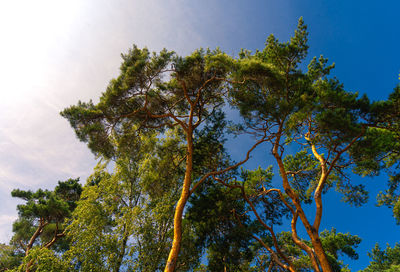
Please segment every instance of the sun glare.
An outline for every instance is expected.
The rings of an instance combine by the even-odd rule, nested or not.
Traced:
[[[51,52],[55,46],[61,46],[56,42],[69,28],[73,27],[74,20],[79,13],[80,5],[80,1],[55,1],[49,0],[43,1],[39,0],[35,1],[28,0],[24,1],[0,1],[0,32],[2,36],[0,46],[0,104],[14,103],[18,100],[28,99],[40,93],[43,80],[46,80],[46,69],[57,69],[48,65]]]

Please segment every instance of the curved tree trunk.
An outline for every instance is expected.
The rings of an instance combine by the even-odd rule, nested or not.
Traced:
[[[171,250],[170,251],[164,272],[172,272],[175,270],[176,264],[180,249],[182,238],[182,219],[184,208],[186,204],[190,194],[190,190],[192,174],[193,164],[193,133],[192,129],[188,129],[187,134],[187,144],[186,167],[185,174],[182,191],[180,198],[175,209],[174,222],[174,236]]]
[[[314,250],[314,253],[319,262],[319,264],[323,272],[333,272],[321,243],[319,236],[318,229],[314,226],[310,224],[302,207],[297,195],[293,190],[289,183],[284,164],[280,154],[278,154],[278,150],[282,131],[282,124],[277,133],[277,138],[276,138],[272,153],[274,156],[278,164],[283,183],[283,186],[287,194],[291,199],[298,212],[299,217],[303,224],[311,240],[312,246]],[[312,262],[314,271],[319,271],[318,264]],[[312,256],[309,257],[312,259]]]

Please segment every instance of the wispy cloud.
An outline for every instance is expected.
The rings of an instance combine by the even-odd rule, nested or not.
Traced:
[[[17,218],[16,215],[7,215],[4,214],[0,215],[0,242],[1,242],[5,243],[9,241],[11,237],[12,224],[15,219]]]
[[[11,198],[10,191],[15,188],[35,190],[39,187],[53,189],[58,180],[64,180],[71,177],[80,177],[84,179],[90,174],[96,162],[93,156],[84,144],[78,141],[68,123],[58,114],[62,109],[81,100],[97,99],[112,77],[117,76],[120,63],[120,53],[125,51],[135,43],[142,47],[149,44],[151,50],[159,50],[164,47],[172,48],[182,51],[201,43],[201,37],[190,24],[181,23],[189,10],[178,1],[61,1],[49,1],[37,2],[33,5],[30,1],[16,1],[11,4],[1,3],[0,29],[6,36],[1,45],[0,94],[0,198],[3,205],[0,206],[0,242],[9,242],[11,226],[17,215],[15,208],[21,201]]]
[[[191,2],[180,0],[114,0],[91,0],[85,1],[75,0],[61,1],[43,0],[39,1],[22,0],[18,1],[1,1],[0,6],[0,32],[3,36],[0,46],[0,198],[5,205],[0,205],[0,214],[7,215],[9,219],[16,216],[15,206],[17,202],[11,198],[10,193],[13,188],[29,189],[46,188],[53,189],[57,181],[79,176],[83,179],[89,175],[96,163],[93,156],[84,145],[78,141],[68,123],[58,114],[62,109],[79,101],[97,100],[106,87],[110,79],[118,75],[118,69],[121,61],[120,52],[126,52],[134,43],[141,47],[148,46],[150,50],[158,51],[165,48],[184,54],[191,53],[195,48],[228,44],[234,35],[244,37],[243,41],[249,42],[251,35],[247,17],[241,15],[249,6],[238,1],[195,1]],[[6,242],[2,239],[8,236],[9,228],[0,228],[0,242]],[[237,32],[238,23],[247,31]],[[247,46],[240,42],[238,46]]]

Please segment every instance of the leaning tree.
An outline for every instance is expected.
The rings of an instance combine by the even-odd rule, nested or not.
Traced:
[[[61,114],[68,119],[80,140],[87,142],[90,149],[95,153],[112,158],[115,151],[111,139],[115,137],[122,137],[135,125],[139,131],[157,130],[161,133],[167,128],[179,127],[186,141],[185,171],[180,198],[175,206],[174,225],[174,236],[165,271],[174,271],[180,248],[182,237],[182,218],[185,206],[191,194],[210,176],[224,173],[244,163],[249,158],[249,154],[263,139],[259,140],[247,153],[244,160],[224,168],[217,164],[213,165],[201,175],[194,176],[193,167],[193,159],[196,145],[194,135],[195,130],[212,117],[224,104],[229,87],[228,78],[233,60],[219,50],[198,50],[186,57],[179,57],[175,53],[164,50],[157,54],[152,54],[146,49],[139,49],[135,46],[126,54],[122,55],[123,62],[120,68],[121,73],[119,77],[112,80],[97,104],[81,102],[64,110]],[[212,156],[219,157],[218,147]]]
[[[68,248],[68,243],[61,243],[66,234],[65,221],[70,218],[72,213],[76,207],[76,202],[79,200],[82,189],[78,179],[69,179],[66,181],[60,181],[53,191],[39,189],[35,192],[28,190],[27,191],[18,189],[12,191],[12,196],[24,200],[25,204],[19,204],[17,207],[19,218],[13,223],[13,230],[14,234],[12,238],[11,243],[17,246],[24,254],[27,260],[25,267],[26,272],[31,271],[32,267],[35,263],[35,259],[29,256],[32,249],[38,248],[43,249],[53,248],[58,245],[61,252]]]

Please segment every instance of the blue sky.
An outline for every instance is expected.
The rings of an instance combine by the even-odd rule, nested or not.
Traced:
[[[126,52],[131,45],[146,46],[153,50],[159,50],[165,47],[185,55],[199,47],[218,47],[230,54],[237,54],[241,48],[254,49],[263,48],[266,37],[272,33],[279,39],[283,41],[289,38],[296,26],[298,18],[302,15],[309,28],[310,57],[322,54],[337,65],[332,74],[344,83],[346,90],[363,92],[376,100],[385,99],[399,81],[400,65],[400,21],[398,17],[400,1],[368,1],[266,0],[262,1],[216,0],[191,1],[169,0],[125,1],[121,0],[53,1],[49,0],[25,1],[0,1],[0,200],[0,242],[7,242],[11,233],[11,223],[16,217],[15,207],[18,202],[10,197],[10,191],[14,188],[53,188],[57,181],[79,176],[83,180],[89,175],[95,164],[95,159],[83,144],[78,142],[67,122],[57,114],[64,108],[81,100],[97,99],[105,89],[110,79],[118,74],[121,52]],[[393,244],[400,239],[400,227],[395,225],[390,210],[373,206],[376,192],[385,188],[385,177],[361,180],[371,191],[370,203],[361,208],[352,208],[340,202],[336,194],[329,194],[323,223],[326,228],[333,226],[339,231],[358,235],[364,240],[359,248],[360,260],[350,263],[353,271],[365,267],[369,260],[365,254],[376,242]],[[268,165],[267,158],[260,149],[254,157],[254,165]]]

